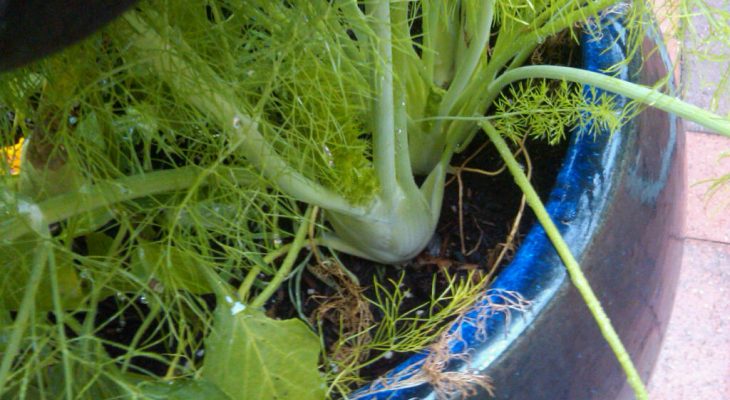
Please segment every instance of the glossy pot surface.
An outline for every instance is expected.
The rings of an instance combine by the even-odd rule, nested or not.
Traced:
[[[684,148],[676,117],[648,108],[617,132],[593,137],[576,132],[547,205],[553,219],[558,225],[643,377],[647,380],[657,358],[673,302],[681,258],[681,233],[684,206],[683,179]],[[496,398],[516,400],[596,399],[603,400],[632,398],[623,373],[541,227],[535,225],[524,239],[514,260],[496,278],[491,290],[516,291],[533,303],[528,310],[521,313],[513,312],[507,323],[505,314],[492,315],[486,322],[479,317],[489,313],[489,302],[501,302],[495,294],[476,304],[459,325],[451,328],[461,340],[451,340],[451,353],[462,353],[468,345],[469,360],[456,359],[449,364],[449,370],[473,369],[491,377]],[[406,383],[418,374],[428,353],[413,356],[386,376],[353,393],[353,398],[382,399],[435,398],[433,385]],[[618,20],[606,20],[600,40],[584,36],[581,45],[585,70],[601,71],[624,59],[624,28]],[[634,62],[619,71],[623,79],[649,84],[666,75],[666,52],[661,45],[643,62]],[[485,392],[479,392],[473,398],[489,398]],[[647,41],[646,49],[654,49],[653,42]]]

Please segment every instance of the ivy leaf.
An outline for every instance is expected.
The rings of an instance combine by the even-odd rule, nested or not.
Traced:
[[[203,374],[203,378],[216,385],[234,400],[257,399],[282,399],[320,400],[325,398],[324,381],[317,368],[320,349],[318,338],[302,321],[293,319],[287,320],[276,320],[266,317],[261,311],[248,309],[242,304],[226,297],[226,301],[220,301],[215,311],[213,330],[205,342],[206,352]]]
[[[35,240],[25,242],[16,242],[10,245],[0,246],[0,303],[7,309],[16,311],[19,306],[30,275],[30,266],[37,244]],[[75,268],[73,258],[71,254],[54,249],[55,263],[55,270],[62,306],[66,308],[77,307],[84,295],[80,279]],[[40,283],[35,300],[36,311],[50,311],[53,307],[51,280],[47,272]]]
[[[140,244],[132,256],[131,269],[134,275],[146,281],[157,281],[163,289],[186,290],[192,293],[200,294],[211,292],[206,276],[194,260],[186,256],[177,248],[170,246],[165,246],[140,240]]]
[[[88,255],[100,257],[101,256],[108,256],[114,244],[114,239],[106,234],[98,232],[93,232],[85,236]]]

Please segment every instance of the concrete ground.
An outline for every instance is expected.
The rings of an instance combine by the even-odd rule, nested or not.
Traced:
[[[710,184],[702,181],[730,173],[730,139],[714,135],[693,124],[686,124],[687,132],[687,197],[682,268],[674,307],[667,334],[653,375],[649,383],[650,398],[660,400],[707,399],[712,400],[730,400],[730,182],[712,197],[706,194]],[[685,99],[698,106],[709,107],[713,94],[706,88],[716,85],[727,65],[718,65],[703,61],[695,55],[685,53],[682,61],[681,76]],[[730,91],[717,97],[721,114],[730,113]],[[730,3],[726,0],[709,0],[730,11]],[[698,21],[699,32],[711,35],[704,21]],[[723,152],[729,153],[726,158],[720,158]]]

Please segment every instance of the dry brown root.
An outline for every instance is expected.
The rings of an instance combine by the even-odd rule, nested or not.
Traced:
[[[350,365],[365,361],[369,356],[367,346],[371,339],[369,330],[373,325],[374,318],[367,300],[363,295],[364,289],[357,285],[338,265],[336,260],[320,260],[318,255],[318,264],[309,268],[310,271],[321,279],[330,282],[337,292],[328,296],[313,296],[313,300],[321,302],[311,316],[312,323],[316,326],[318,321],[327,320],[340,327],[341,333],[338,340],[329,347],[328,352],[332,360],[341,365]]]
[[[494,396],[494,389],[491,379],[483,373],[469,368],[471,356],[468,351],[456,353],[450,351],[458,342],[463,341],[460,335],[461,329],[455,329],[444,335],[435,343],[428,348],[428,354],[423,361],[416,363],[392,376],[381,378],[375,382],[371,391],[360,393],[352,399],[368,396],[378,392],[418,386],[424,384],[429,384],[433,389],[438,399],[448,399],[469,397],[475,395],[482,390]],[[476,303],[481,304],[479,313],[473,317],[463,314],[457,318],[454,324],[470,324],[477,327],[477,339],[485,340],[487,335],[486,328],[488,319],[500,314],[505,314],[505,324],[509,324],[511,320],[511,313],[515,311],[524,312],[531,303],[515,292],[489,289]],[[458,370],[446,370],[453,360],[461,360],[465,368]]]
[[[506,164],[494,171],[486,171],[479,169],[466,167],[489,143],[487,142],[483,144],[458,167],[454,167],[452,172],[453,176],[447,183],[447,185],[456,180],[458,185],[458,219],[461,244],[461,250],[463,254],[469,255],[477,251],[481,240],[478,240],[476,246],[469,250],[466,249],[464,237],[463,204],[463,190],[462,173],[466,172],[489,176],[494,176],[499,174],[506,170]],[[497,245],[497,247],[488,251],[487,254],[489,264],[488,273],[488,279],[493,274],[505,258],[514,253],[517,246],[517,234],[526,206],[526,199],[524,194],[521,199],[519,208],[511,226],[509,233],[504,243]],[[531,158],[525,144],[525,137],[517,143],[519,147],[515,153],[515,157],[522,154],[525,161],[526,167],[525,171],[528,179],[531,178],[533,169]],[[481,229],[477,226],[480,231],[481,235]]]

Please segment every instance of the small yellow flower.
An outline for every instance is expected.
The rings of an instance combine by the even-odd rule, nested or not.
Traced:
[[[9,167],[9,171],[11,175],[18,175],[20,171],[21,157],[22,146],[25,138],[22,138],[14,145],[0,148],[0,153],[4,157],[4,161]]]

